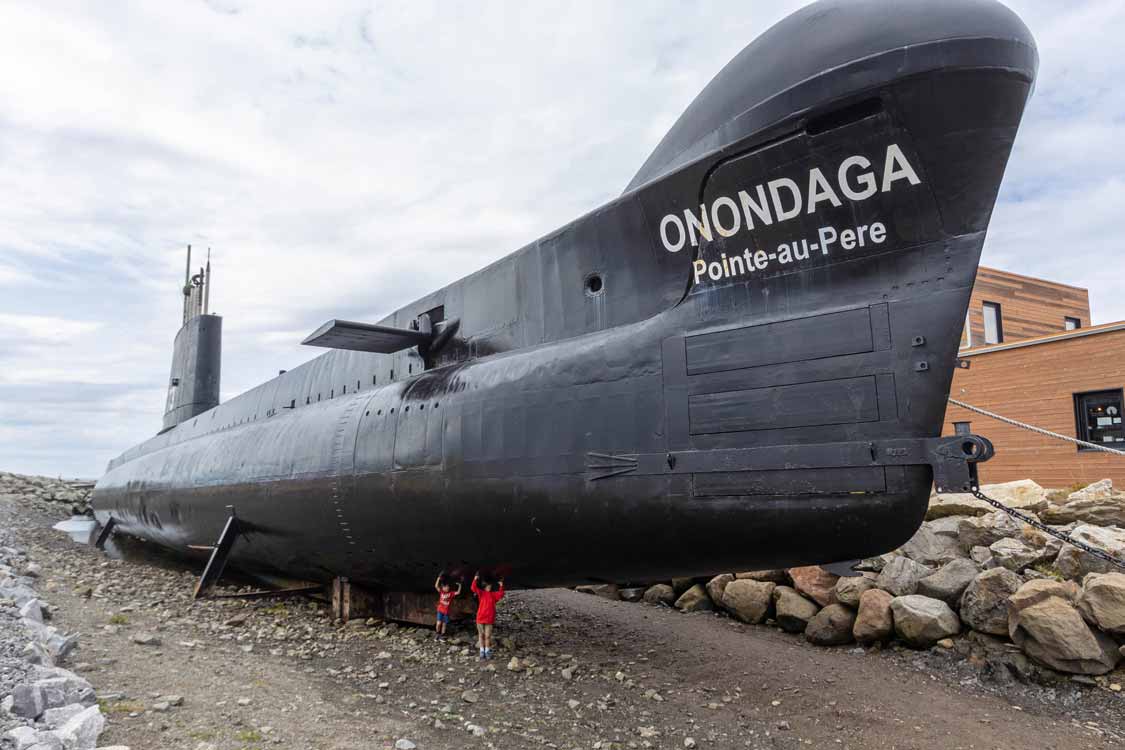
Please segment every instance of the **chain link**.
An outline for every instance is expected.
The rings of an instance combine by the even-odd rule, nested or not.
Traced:
[[[1125,560],[1118,559],[1108,553],[1077,540],[1068,534],[1053,528],[1035,518],[1007,506],[1000,502],[985,495],[978,486],[971,487],[971,493],[977,498],[986,502],[1013,517],[1043,532],[1098,558],[1102,559],[1119,568],[1125,569]]]
[[[973,496],[986,502],[1022,522],[1119,568],[1125,569],[1125,560],[1118,559],[1107,552],[1091,546],[1075,539],[1071,535],[1053,528],[1033,517],[1011,508],[996,500],[985,495],[976,483],[970,488]],[[1125,456],[1125,452],[1066,436],[1011,419],[949,397],[948,402],[968,410],[1026,430],[1103,452]]]

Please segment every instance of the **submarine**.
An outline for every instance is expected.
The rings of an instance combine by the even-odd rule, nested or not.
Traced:
[[[177,334],[161,432],[113,459],[91,493],[97,522],[187,555],[221,546],[234,568],[322,583],[343,578],[382,592],[430,592],[437,572],[495,571],[520,588],[658,579],[858,560],[897,548],[921,526],[932,488],[966,490],[992,446],[981,436],[940,437],[958,346],[989,220],[1039,62],[1033,37],[1018,16],[995,0],[820,0],[781,20],[738,53],[691,102],[617,198],[486,267],[371,322],[330,320],[303,341],[326,352],[220,404],[221,318],[208,310],[209,267],[185,278],[183,326]]]

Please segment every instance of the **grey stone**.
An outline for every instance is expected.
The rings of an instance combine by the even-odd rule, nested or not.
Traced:
[[[95,750],[98,737],[105,728],[105,719],[97,705],[87,708],[67,721],[56,732],[68,750]]]
[[[932,573],[932,569],[907,557],[896,556],[886,564],[876,580],[876,586],[896,596],[903,596],[912,594],[917,590],[918,582]]]
[[[818,605],[803,596],[792,587],[778,585],[771,594],[774,604],[776,621],[783,630],[793,633],[803,633],[809,622],[817,613],[819,609]]]
[[[991,550],[984,546],[973,546],[970,551],[970,560],[985,568],[996,567],[992,560]]]
[[[805,632],[806,639],[813,644],[823,646],[834,646],[849,643],[853,640],[853,629],[856,619],[854,611],[842,604],[837,603],[828,605],[818,612],[809,622]]]
[[[47,709],[45,693],[42,689],[32,684],[25,683],[16,686],[11,693],[12,700],[11,713],[17,716],[29,719],[36,719]]]
[[[765,619],[770,609],[772,594],[777,584],[743,579],[744,580],[733,580],[726,585],[722,594],[721,605],[738,619],[748,623],[760,623]]]
[[[673,587],[667,584],[657,584],[648,588],[643,595],[643,599],[646,603],[653,604],[665,604],[670,606],[674,604],[676,597]]]
[[[1091,573],[1085,577],[1078,603],[1079,609],[1086,621],[1111,635],[1125,636],[1125,573]]]
[[[909,645],[921,648],[928,648],[940,640],[961,633],[961,623],[956,613],[943,601],[915,594],[893,598],[891,602],[895,631],[898,636]]]
[[[637,602],[641,601],[645,593],[646,589],[639,587],[628,587],[624,588],[621,588],[619,592],[622,600],[629,602]]]
[[[14,746],[15,750],[25,750],[35,744],[38,733],[35,728],[23,726],[13,728],[4,735]]]
[[[39,720],[49,727],[54,728],[63,724],[74,716],[83,711],[86,707],[80,703],[74,703],[59,707],[45,710]]]
[[[992,558],[997,564],[1014,572],[1019,572],[1031,565],[1051,558],[1050,552],[1040,548],[1035,548],[1018,539],[1005,538],[993,543],[989,548]]]
[[[43,610],[39,599],[33,599],[24,603],[19,609],[18,613],[21,618],[42,624],[44,620]]]
[[[960,615],[965,624],[974,630],[987,634],[1006,636],[1008,632],[1008,598],[1017,591],[1022,584],[1020,577],[1011,571],[1004,568],[994,568],[981,573],[970,582],[960,598]]]
[[[1064,544],[1056,559],[1055,566],[1067,578],[1080,579],[1090,572],[1104,573],[1114,572],[1115,568],[1111,563],[1083,552],[1072,545]],[[1102,550],[1119,559],[1125,558],[1125,530],[1108,527],[1101,527],[1089,525],[1078,525],[1071,533],[1076,540]]]
[[[836,597],[839,602],[854,608],[859,606],[860,598],[865,591],[875,588],[875,580],[862,574],[861,576],[855,576],[841,577],[836,584]]]
[[[935,533],[928,524],[923,524],[915,533],[913,537],[900,548],[900,552],[907,557],[928,566],[937,566],[965,556],[958,543],[957,539],[952,537]]]
[[[1022,531],[1022,524],[1009,515],[1000,511],[996,511],[977,517],[969,517],[961,519],[958,524],[958,543],[962,549],[969,551],[978,546],[988,548],[991,544],[1006,538],[1020,538]]]
[[[979,567],[973,561],[966,559],[956,559],[943,566],[936,572],[920,580],[917,589],[918,594],[941,600],[952,607],[956,606],[963,592],[981,571]]]
[[[161,642],[160,638],[153,633],[145,632],[139,632],[132,635],[131,640],[135,644],[146,646],[159,646]]]
[[[616,584],[599,584],[597,585],[583,585],[576,587],[576,591],[583,593],[591,594],[609,600],[615,601],[620,599],[619,588]]]
[[[415,743],[407,739],[398,739],[394,746],[395,750],[414,750],[418,747]]]

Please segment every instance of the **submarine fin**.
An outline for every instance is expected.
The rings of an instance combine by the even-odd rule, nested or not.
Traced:
[[[304,339],[301,343],[306,345],[337,349],[389,354],[415,346],[428,344],[432,337],[429,333],[385,326],[333,319],[328,321]]]

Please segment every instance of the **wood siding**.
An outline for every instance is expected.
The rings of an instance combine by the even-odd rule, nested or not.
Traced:
[[[1071,437],[1076,437],[1074,393],[1125,388],[1125,330],[1111,330],[1107,330],[990,352],[961,352],[971,363],[971,369],[956,369],[951,392],[951,397],[1011,418]],[[943,434],[954,434],[953,422],[971,421],[971,431],[993,440],[997,451],[995,458],[980,466],[982,482],[991,483],[1030,478],[1046,487],[1061,488],[1077,482],[1087,483],[1109,477],[1117,487],[1125,488],[1125,457],[1090,451],[1078,451],[1075,445],[1036,434],[949,404]]]
[[[972,342],[963,335],[962,346],[979,347],[985,345],[983,314],[983,302],[998,303],[1001,308],[1003,343],[1056,333],[1065,330],[1065,317],[1079,318],[1082,327],[1091,326],[1088,290],[981,266],[978,271],[970,301],[968,318]]]

